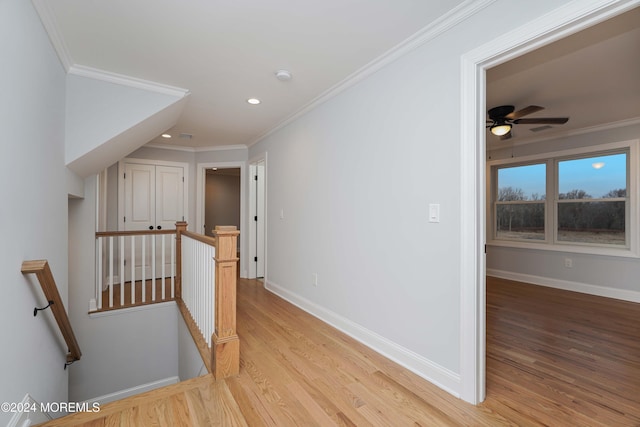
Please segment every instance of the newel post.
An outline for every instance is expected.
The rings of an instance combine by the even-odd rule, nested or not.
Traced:
[[[176,224],[176,279],[175,298],[182,298],[181,290],[182,268],[182,255],[181,238],[181,234],[187,230],[187,222],[183,221],[177,221]]]
[[[216,226],[213,232],[216,240],[215,263],[215,320],[214,331],[212,335],[212,354],[211,365],[215,379],[222,379],[239,373],[239,339],[236,332],[236,288],[237,266],[238,259],[237,254],[237,240],[240,233],[235,226]]]

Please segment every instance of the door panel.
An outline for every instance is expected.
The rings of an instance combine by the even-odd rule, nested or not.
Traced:
[[[256,204],[257,219],[256,230],[256,254],[257,258],[256,271],[256,277],[260,278],[264,277],[265,267],[265,186],[265,167],[264,162],[258,162],[256,171],[258,179],[256,181],[256,195],[257,199]]]
[[[180,167],[125,163],[125,170],[124,188],[125,214],[124,230],[175,229],[176,221],[183,220],[184,192],[183,185],[184,168]],[[134,245],[133,259],[135,280],[145,279],[160,278],[163,274],[163,235],[150,236],[137,236]],[[165,264],[164,262],[164,277],[171,276],[171,246],[175,239],[173,235],[164,235]],[[132,254],[130,237],[126,237],[124,246],[126,263],[125,276],[126,282],[131,280],[131,264]],[[151,274],[155,260],[155,275]]]
[[[184,220],[183,213],[183,190],[184,184],[183,180],[184,172],[182,167],[164,166],[156,166],[155,181],[156,204],[155,211],[155,229],[175,229],[175,222]],[[171,273],[171,244],[175,237],[171,235],[165,235],[164,240],[165,259],[169,262],[165,262],[164,269],[164,276],[169,277]],[[162,277],[162,236],[156,236],[156,277]]]
[[[155,207],[156,203],[155,198],[155,166],[151,165],[127,164],[125,166],[125,215],[124,230],[146,230],[151,226],[155,226]]]

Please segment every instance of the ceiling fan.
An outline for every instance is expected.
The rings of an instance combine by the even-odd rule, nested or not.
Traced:
[[[543,110],[545,108],[539,106],[531,105],[515,112],[515,106],[508,105],[491,108],[488,111],[489,120],[487,126],[493,135],[500,136],[501,141],[512,137],[511,129],[514,124],[565,124],[569,119],[568,117],[542,118],[521,118],[527,115]]]

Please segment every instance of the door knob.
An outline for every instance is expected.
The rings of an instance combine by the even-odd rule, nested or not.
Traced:
[[[162,227],[161,226],[157,226],[157,229],[160,230],[161,230]]]
[[[153,226],[151,226],[153,225],[149,226],[149,230],[153,230]]]

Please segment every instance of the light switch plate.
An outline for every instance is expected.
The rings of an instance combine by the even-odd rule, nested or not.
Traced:
[[[429,204],[429,213],[428,211],[429,222],[437,223],[440,222],[440,205],[438,204]]]

